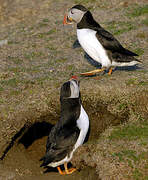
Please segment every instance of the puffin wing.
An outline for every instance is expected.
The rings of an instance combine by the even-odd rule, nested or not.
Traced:
[[[62,126],[64,127],[60,128],[56,134],[55,138],[53,143],[48,147],[48,144],[47,146],[47,150],[53,148],[51,149],[58,150],[67,149],[67,148],[69,149],[74,146],[74,145],[76,142],[79,135],[80,130],[79,129],[77,126],[73,127],[66,127]]]
[[[52,162],[56,162],[60,161],[66,157],[72,150],[78,138],[80,131],[78,127],[77,126],[71,127],[69,127],[66,125],[62,127],[57,129],[55,127],[53,130],[50,134],[47,141],[46,150],[46,152],[45,156],[40,159],[44,161],[43,162],[41,165],[42,166],[46,166],[50,163]]]
[[[120,53],[124,55],[131,56],[138,56],[137,54],[130,51],[122,46],[118,40],[110,33],[104,29],[100,26],[101,27],[95,27],[97,28],[93,29],[97,31],[96,36],[99,41],[103,46],[106,50],[109,50],[114,53],[115,52]]]

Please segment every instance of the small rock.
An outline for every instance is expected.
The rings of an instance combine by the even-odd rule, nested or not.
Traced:
[[[0,46],[2,46],[8,44],[8,40],[4,39],[6,40],[0,40]]]

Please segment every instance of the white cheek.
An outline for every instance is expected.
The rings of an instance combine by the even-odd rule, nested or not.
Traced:
[[[79,23],[81,20],[84,14],[85,13],[78,10],[75,11],[74,9],[72,14],[71,10],[68,14],[68,17],[72,18],[76,23]]]
[[[78,85],[74,82],[71,81],[72,84],[70,84],[71,94],[72,95],[68,98],[78,98],[79,96],[79,89]]]

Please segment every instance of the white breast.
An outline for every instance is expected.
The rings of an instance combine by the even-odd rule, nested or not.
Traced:
[[[84,141],[88,131],[89,127],[89,119],[87,114],[84,109],[82,105],[81,106],[81,111],[79,119],[77,121],[77,125],[80,130],[80,133],[77,141],[75,145],[75,149],[81,145],[82,145]]]
[[[92,58],[102,64],[102,67],[110,67],[111,63],[111,61],[109,59],[105,50],[101,44],[96,37],[96,31],[89,29],[77,29],[77,35],[79,42],[86,53]]]

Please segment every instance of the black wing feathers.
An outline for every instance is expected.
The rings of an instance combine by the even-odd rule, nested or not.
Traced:
[[[59,128],[56,126],[53,128],[48,138],[46,148],[46,155],[40,160],[43,160],[43,164],[42,162],[41,166],[46,166],[51,162],[57,162],[65,158],[67,154],[68,154],[72,151],[73,147],[76,142],[79,135],[80,130],[75,126],[70,126],[66,124],[62,127],[59,127]]]
[[[101,43],[105,49],[110,50],[113,52],[116,52],[127,55],[128,56],[138,56],[137,54],[130,51],[124,48],[116,38],[114,38],[114,36],[112,34],[105,30],[101,27],[93,29],[97,31],[96,36],[97,38]]]

